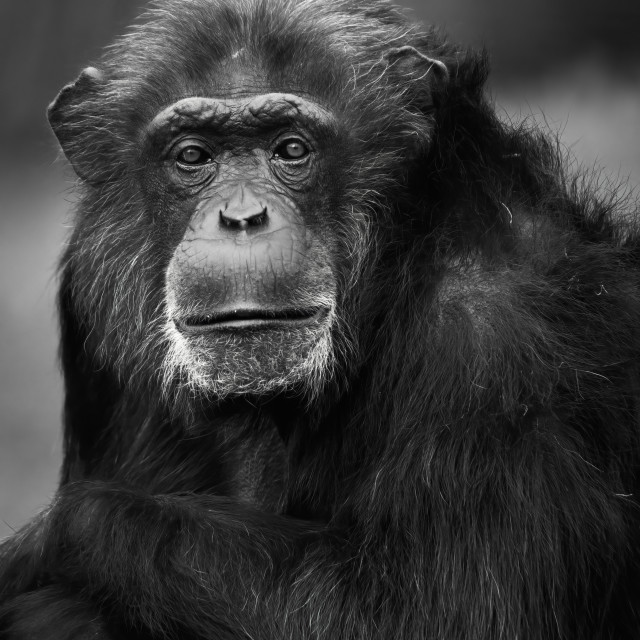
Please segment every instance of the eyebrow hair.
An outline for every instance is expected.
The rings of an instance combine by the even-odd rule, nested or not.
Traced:
[[[294,94],[282,93],[271,93],[255,96],[232,98],[191,97],[180,100],[161,111],[147,126],[147,136],[152,137],[171,135],[186,129],[209,127],[221,129],[225,127],[234,125],[271,127],[294,121],[302,120],[312,128],[323,129],[334,129],[338,126],[333,115],[322,106],[310,100]]]

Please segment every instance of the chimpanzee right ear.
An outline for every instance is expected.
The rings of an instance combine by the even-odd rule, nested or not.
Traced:
[[[87,116],[85,108],[87,101],[94,97],[104,81],[103,75],[97,68],[89,67],[82,71],[76,81],[65,86],[48,108],[47,114],[50,125],[59,142],[66,157],[73,167],[76,173],[81,179],[91,183],[97,180],[94,158],[96,149],[91,138],[91,132],[87,125]],[[93,147],[94,153],[90,153]]]

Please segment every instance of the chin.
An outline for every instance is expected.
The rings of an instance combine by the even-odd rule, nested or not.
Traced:
[[[284,321],[279,319],[272,321],[261,319],[252,322],[246,318],[224,321],[210,326],[204,323],[187,327],[172,320],[167,321],[165,330],[168,346],[162,369],[163,387],[166,392],[178,386],[219,401],[229,398],[245,396],[271,396],[282,393],[292,393],[312,397],[317,396],[333,376],[335,361],[332,334],[335,317],[334,309],[323,309],[311,316]]]

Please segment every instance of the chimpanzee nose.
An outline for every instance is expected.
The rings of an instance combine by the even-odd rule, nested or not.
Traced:
[[[265,225],[268,219],[267,206],[250,211],[243,207],[228,208],[224,210],[220,209],[219,214],[221,225],[228,228],[240,230],[245,230],[249,227],[259,227]]]

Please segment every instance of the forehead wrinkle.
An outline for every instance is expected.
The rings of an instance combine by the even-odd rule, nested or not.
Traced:
[[[232,98],[191,97],[180,100],[162,111],[152,120],[147,129],[147,134],[151,137],[176,134],[185,129],[195,129],[207,127],[218,129],[226,127],[272,125],[293,120],[301,120],[313,126],[327,127],[335,123],[331,113],[314,102],[293,94],[271,93],[252,97]]]

